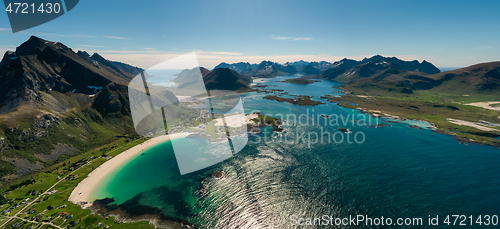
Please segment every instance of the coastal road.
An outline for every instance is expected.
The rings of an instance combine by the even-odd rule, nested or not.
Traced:
[[[18,215],[25,211],[28,208],[33,205],[36,201],[49,192],[56,186],[63,181],[68,177],[79,170],[87,165],[91,164],[94,161],[91,161],[91,162],[79,167],[79,168],[73,171],[67,175],[63,178],[60,179],[53,185],[43,193],[36,198],[32,201],[30,203],[26,204],[26,206],[19,211],[13,216],[9,217],[4,223],[0,225],[0,228],[2,228],[13,219],[15,218],[19,218]]]

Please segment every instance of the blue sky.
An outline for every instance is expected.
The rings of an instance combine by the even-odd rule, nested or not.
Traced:
[[[257,1],[165,1],[83,0],[71,11],[61,17],[40,26],[15,34],[11,32],[6,12],[0,14],[0,52],[11,50],[33,35],[49,40],[61,42],[74,49],[100,53],[109,59],[122,61],[145,68],[182,54],[195,51],[202,66],[211,68],[221,61],[230,62],[247,61],[253,63],[266,59],[282,63],[297,60],[335,61],[345,57],[356,59],[375,55],[394,56],[407,60],[427,60],[439,67],[462,67],[482,62],[500,61],[500,1],[419,1],[402,0],[366,1],[351,0],[347,1],[283,1],[279,0]]]

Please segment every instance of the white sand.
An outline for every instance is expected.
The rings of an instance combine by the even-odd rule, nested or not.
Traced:
[[[500,111],[500,107],[493,107],[489,105],[496,104],[500,103],[499,101],[495,101],[497,102],[479,102],[466,104],[464,105],[469,105],[473,106],[480,107],[487,109]]]
[[[499,131],[493,128],[488,127],[481,125],[478,123],[461,120],[449,118],[446,119],[449,121],[449,122],[454,124],[467,126],[475,128],[480,130],[492,132],[497,132]]]
[[[241,114],[236,114],[225,116],[225,120],[228,127],[240,127],[246,124],[251,124],[255,122],[251,121],[253,119],[258,118],[258,115],[254,113],[244,116]],[[222,118],[219,118],[214,120],[217,122],[213,125],[218,126],[223,126],[224,124]]]
[[[123,164],[127,162],[132,158],[146,149],[158,144],[172,139],[181,138],[186,137],[192,133],[176,133],[176,134],[160,136],[149,140],[141,144],[129,149],[114,157],[97,168],[93,171],[82,181],[78,185],[73,191],[68,199],[73,203],[81,205],[83,209],[90,207],[95,199],[92,199],[91,194],[95,187],[106,177],[112,172],[116,169]]]

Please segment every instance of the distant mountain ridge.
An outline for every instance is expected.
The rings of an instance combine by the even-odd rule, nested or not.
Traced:
[[[395,92],[410,94],[418,90],[428,90],[437,93],[444,93],[460,95],[487,94],[500,94],[500,62],[483,63],[442,73],[430,63],[425,61],[421,63],[413,62],[402,63],[394,59],[387,61],[387,58],[377,57],[363,60],[360,64],[353,62],[342,62],[329,69],[309,78],[315,78],[339,81],[345,83],[347,87],[360,93]]]
[[[376,55],[359,61],[345,58],[339,61],[332,63],[324,61],[318,62],[296,61],[283,64],[269,61],[263,61],[259,64],[253,64],[241,62],[233,64],[222,63],[214,68],[228,68],[240,73],[244,72],[253,77],[272,77],[283,75],[301,74],[306,78],[310,78],[332,80],[342,82],[361,91],[394,91],[406,94],[411,94],[417,90],[430,90],[438,93],[461,94],[500,94],[500,62],[481,63],[467,67],[441,73],[439,69],[431,63],[425,60],[421,62],[416,60],[406,61],[393,57],[384,57],[380,55]]]
[[[406,71],[422,72],[428,74],[435,74],[440,72],[440,70],[432,64],[424,60],[420,63],[418,60],[410,61],[401,60],[395,57],[385,57],[377,55],[370,58],[366,58],[360,61],[349,59],[345,59],[332,63],[326,61],[316,62],[301,61],[289,62],[282,64],[270,61],[263,61],[258,64],[251,64],[247,62],[242,62],[230,64],[224,62],[216,66],[214,69],[221,68],[227,68],[235,71],[241,74],[245,74],[254,77],[265,77],[263,78],[273,77],[281,75],[297,74],[308,75],[314,75],[319,74],[324,77],[335,78],[330,76],[326,76],[326,73],[322,74],[321,73],[325,71],[335,72],[352,67],[356,65],[372,62],[386,62],[392,64],[395,68]]]

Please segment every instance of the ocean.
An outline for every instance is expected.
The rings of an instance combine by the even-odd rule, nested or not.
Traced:
[[[279,82],[292,76],[283,76],[270,79],[257,79],[256,83],[268,85],[267,89],[281,89],[292,95],[310,95],[313,99],[327,103],[316,106],[301,106],[264,99],[265,93],[252,92],[242,95],[246,114],[259,111],[265,114],[286,119],[282,136],[274,134],[270,128],[263,128],[262,133],[249,135],[249,142],[243,150],[227,160],[202,170],[181,176],[176,161],[171,142],[166,142],[149,149],[115,171],[97,187],[93,195],[97,199],[111,197],[115,199],[115,204],[132,205],[143,205],[160,209],[165,215],[186,220],[201,228],[297,228],[293,225],[300,222],[326,223],[326,219],[314,222],[314,218],[331,219],[323,228],[384,228],[388,226],[374,224],[383,217],[386,224],[390,218],[394,226],[398,219],[407,220],[421,219],[423,224],[419,228],[454,228],[461,220],[453,226],[454,217],[448,226],[445,221],[448,215],[472,216],[474,222],[481,215],[483,223],[486,215],[499,215],[500,197],[500,151],[488,145],[461,144],[451,136],[432,132],[428,123],[414,120],[397,123],[385,118],[374,118],[357,110],[342,108],[319,97],[325,95],[340,95],[337,82],[323,81],[307,85],[298,85]],[[351,224],[334,226],[335,220],[361,216],[372,219],[372,224],[368,226],[364,220],[357,225]],[[183,145],[197,147],[207,143],[205,139],[193,137],[173,140]],[[212,172],[219,169],[227,172],[225,177],[217,179],[211,177]],[[429,219],[437,216],[439,225],[429,225]],[[476,228],[467,217],[465,228]],[[350,134],[338,131],[339,126],[347,128]],[[395,228],[413,228],[415,225],[400,225]],[[423,129],[408,127],[416,125]]]

